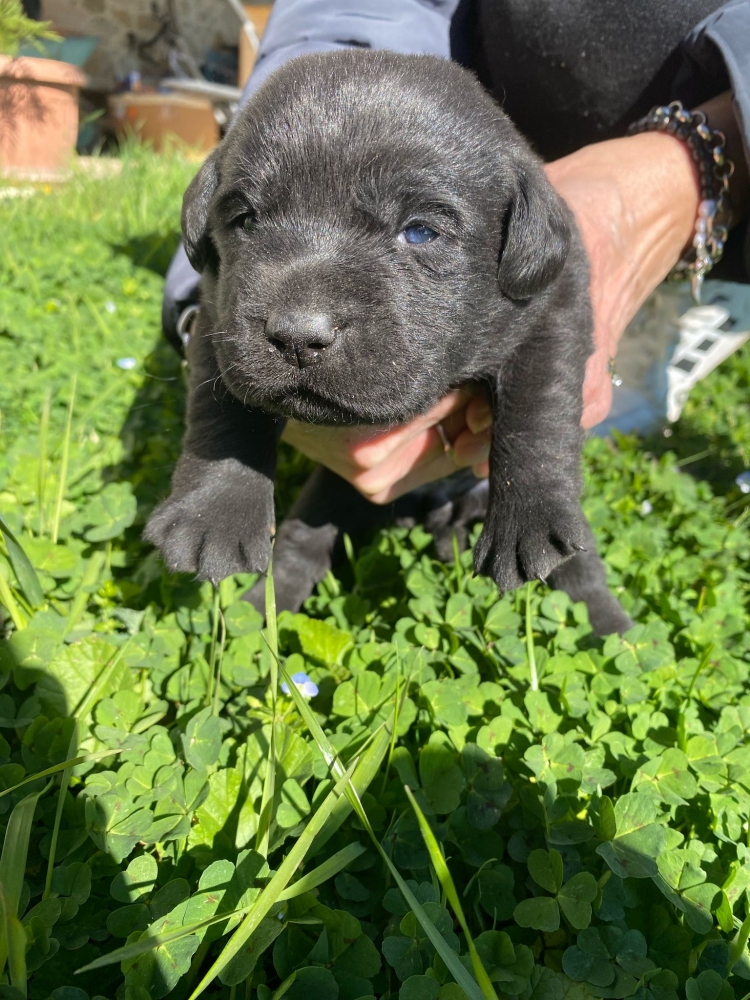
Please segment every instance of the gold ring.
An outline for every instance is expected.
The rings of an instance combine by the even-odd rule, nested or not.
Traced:
[[[448,455],[455,460],[453,448],[441,423],[437,423],[435,427],[443,445],[444,454]]]

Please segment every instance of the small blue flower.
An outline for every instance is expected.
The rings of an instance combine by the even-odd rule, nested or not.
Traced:
[[[105,308],[107,312],[111,314],[115,312],[117,307],[115,303],[111,301],[107,301],[105,304]]]
[[[120,369],[125,370],[131,370],[135,368],[137,364],[136,359],[131,357],[125,357],[117,360],[117,365]]]
[[[305,698],[309,699],[318,695],[319,689],[306,673],[302,672],[298,672],[292,675],[292,679],[296,687]],[[289,695],[290,691],[286,682],[282,682],[281,689],[284,694]]]

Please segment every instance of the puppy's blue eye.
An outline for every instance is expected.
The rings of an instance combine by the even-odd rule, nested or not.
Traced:
[[[236,218],[234,223],[237,227],[246,231],[251,231],[254,227],[257,220],[254,212],[250,211]]]
[[[439,235],[435,230],[425,225],[411,225],[402,230],[398,237],[400,242],[419,245],[431,242],[436,239]]]

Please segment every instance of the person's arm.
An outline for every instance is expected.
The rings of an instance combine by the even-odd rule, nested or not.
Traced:
[[[313,52],[333,51],[345,48],[385,49],[401,53],[428,54],[450,58],[449,25],[460,0],[275,0],[254,68],[243,93],[243,102],[276,69],[292,58]]]
[[[436,55],[450,59],[449,28],[458,0],[275,0],[252,73],[243,91],[241,103],[245,101],[273,71],[292,58],[309,53],[354,47]],[[200,276],[193,270],[180,244],[166,276],[162,308],[162,325],[165,336],[180,350],[181,346],[177,330],[179,316],[186,307],[200,300]]]
[[[659,285],[692,242],[700,195],[697,170],[685,142],[663,133],[650,132],[588,146],[547,166],[547,175],[575,213],[591,263],[591,293],[594,312],[596,350],[589,363],[584,391],[583,427],[592,427],[605,418],[610,408],[613,388],[607,371],[608,361],[616,356],[618,343],[626,327],[646,298]],[[748,219],[748,166],[729,91],[700,106],[710,126],[725,132],[727,153],[736,166],[729,185],[735,226]]]

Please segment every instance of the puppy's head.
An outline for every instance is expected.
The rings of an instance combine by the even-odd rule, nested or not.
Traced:
[[[204,275],[204,304],[210,311],[217,356],[225,383],[240,400],[269,411],[318,423],[398,423],[430,407],[451,386],[480,373],[487,356],[487,342],[512,326],[518,301],[534,297],[561,273],[570,236],[564,211],[537,162],[498,107],[471,76],[452,63],[434,58],[350,51],[296,59],[274,74],[244,107],[220,147],[211,155],[185,194],[182,229],[189,259]]]

